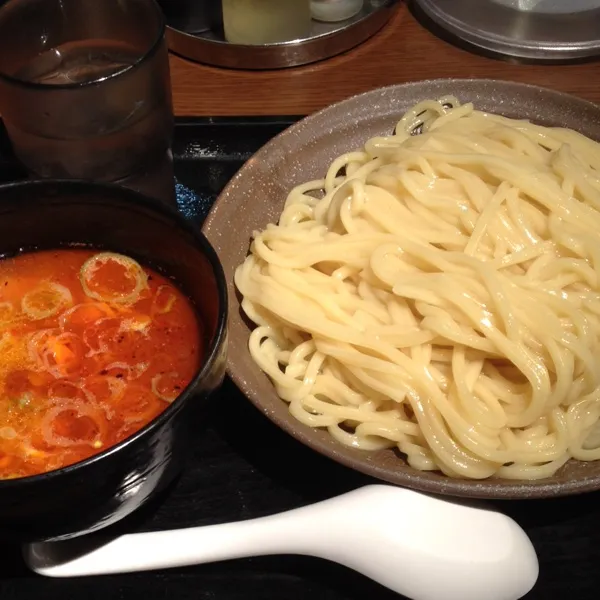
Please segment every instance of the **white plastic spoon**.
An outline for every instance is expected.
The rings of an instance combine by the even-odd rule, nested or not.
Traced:
[[[536,582],[539,568],[535,551],[525,532],[510,518],[498,512],[439,499],[405,489],[382,485],[370,485],[326,501],[272,516],[233,523],[156,532],[125,535],[91,549],[65,550],[69,544],[81,544],[85,537],[67,542],[34,543],[24,547],[25,558],[30,568],[40,574],[53,577],[85,576],[178,567],[250,556],[281,554],[311,555],[331,560],[360,572],[387,587],[414,600],[516,600],[526,594]]]

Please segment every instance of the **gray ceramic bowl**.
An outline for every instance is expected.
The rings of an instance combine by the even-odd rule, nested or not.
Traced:
[[[253,363],[247,348],[249,329],[240,314],[239,296],[233,286],[234,270],[247,254],[252,231],[277,221],[287,194],[292,186],[324,175],[325,169],[332,159],[347,151],[361,147],[368,138],[390,132],[402,113],[420,100],[451,94],[463,101],[473,101],[477,108],[517,118],[526,118],[543,125],[563,126],[578,130],[592,138],[600,140],[600,107],[580,99],[534,86],[491,80],[452,79],[418,82],[379,89],[349,99],[318,112],[296,124],[265,145],[236,175],[222,193],[205,223],[204,231],[220,257],[229,286],[230,341],[228,364],[229,374],[244,394],[273,422],[307,446],[347,466],[385,481],[415,489],[447,495],[486,498],[535,498],[565,495],[600,489],[600,461],[587,463],[571,461],[552,477],[536,482],[520,482],[498,479],[479,481],[452,479],[438,473],[417,471],[408,466],[393,450],[370,452],[348,448],[333,440],[327,432],[303,426],[289,414],[288,405],[278,398],[270,381]]]

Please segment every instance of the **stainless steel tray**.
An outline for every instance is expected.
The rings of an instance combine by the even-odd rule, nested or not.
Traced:
[[[600,0],[415,0],[417,4],[428,17],[451,34],[479,48],[513,57],[538,61],[571,61],[600,55]]]
[[[225,41],[221,28],[217,25],[210,29],[195,30],[198,22],[190,17],[188,22],[180,17],[173,17],[165,10],[168,28],[167,37],[170,50],[186,58],[210,65],[231,68],[256,70],[285,68],[311,63],[328,58],[346,51],[364,42],[385,25],[399,4],[399,0],[366,0],[363,9],[355,17],[336,23],[322,23],[314,20],[310,37],[288,42],[253,46],[232,44]]]

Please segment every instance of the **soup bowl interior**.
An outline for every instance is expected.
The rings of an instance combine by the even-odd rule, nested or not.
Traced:
[[[225,280],[218,258],[202,234],[175,211],[157,202],[120,187],[74,182],[27,182],[0,187],[0,255],[10,255],[29,250],[81,246],[122,253],[172,279],[193,303],[205,337],[202,364],[192,381],[169,407],[142,429],[125,440],[86,460],[58,470],[30,477],[0,481],[0,538],[23,541],[63,539],[91,532],[115,523],[130,514],[172,481],[182,467],[209,401],[210,395],[221,383],[225,372],[227,336],[227,305]]]
[[[349,467],[386,481],[420,490],[455,496],[490,498],[535,498],[578,493],[600,488],[600,462],[570,461],[551,477],[536,481],[452,479],[437,472],[424,472],[411,468],[395,450],[365,451],[342,445],[323,429],[311,428],[297,421],[289,412],[288,404],[279,398],[270,380],[253,361],[248,348],[251,327],[240,306],[240,297],[232,282],[235,270],[247,254],[253,232],[278,221],[288,193],[294,186],[324,177],[329,164],[342,154],[359,149],[372,137],[391,134],[404,112],[420,101],[453,95],[463,102],[473,102],[477,109],[515,118],[528,119],[540,125],[572,128],[600,141],[600,107],[575,97],[534,86],[495,80],[441,79],[391,86],[356,96],[329,107],[302,120],[265,145],[238,173],[221,194],[204,224],[203,230],[219,254],[228,281],[230,306],[228,372],[244,394],[273,422],[305,445]]]

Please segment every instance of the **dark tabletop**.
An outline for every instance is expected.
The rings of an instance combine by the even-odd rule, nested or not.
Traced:
[[[299,444],[275,427],[246,400],[229,380],[214,399],[214,409],[207,427],[200,431],[181,478],[162,496],[121,526],[124,531],[145,531],[208,524],[259,517],[321,500],[374,481],[336,464]],[[78,579],[47,579],[26,570],[17,547],[3,547],[0,562],[0,600],[104,600],[138,598],[161,600],[392,600],[401,598],[349,569],[318,559],[291,556],[255,558],[165,571]],[[594,600],[599,597],[600,571],[600,492],[572,498],[533,501],[496,503],[495,507],[514,517],[529,534],[540,558],[540,580],[526,600]],[[194,221],[201,222],[220,189],[255,149],[294,120],[283,117],[274,119],[197,119],[178,122],[174,151],[180,210]],[[16,176],[11,166],[3,160],[0,140],[0,181]]]

